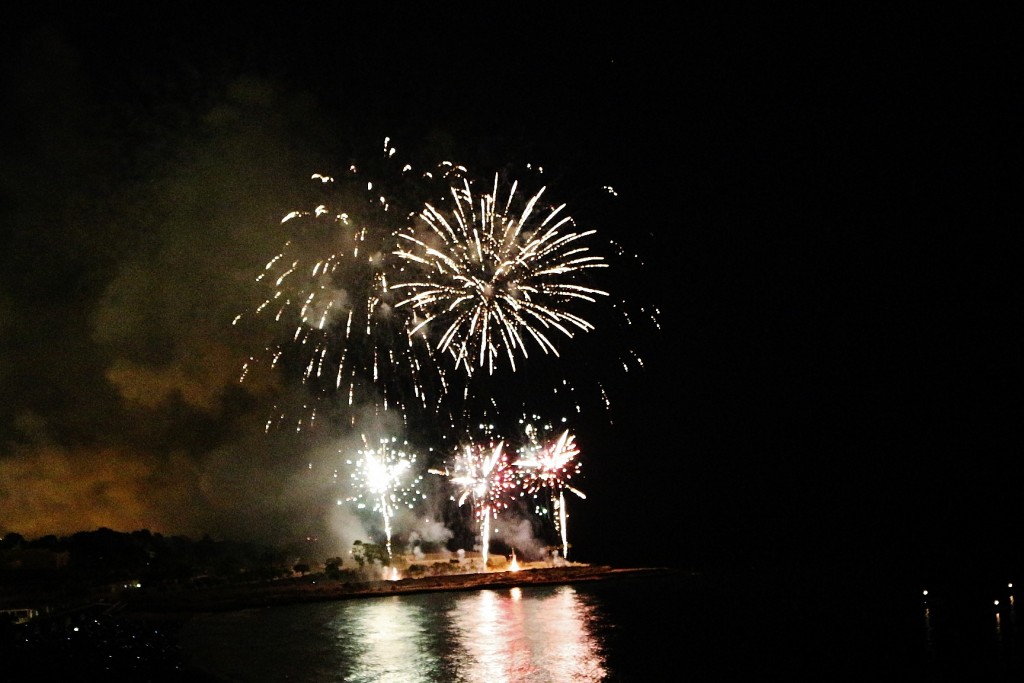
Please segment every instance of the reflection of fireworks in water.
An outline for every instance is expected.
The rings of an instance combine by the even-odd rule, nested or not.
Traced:
[[[580,471],[581,465],[577,458],[579,450],[575,443],[575,438],[567,429],[553,440],[542,443],[534,425],[526,425],[526,432],[530,443],[524,447],[522,456],[512,464],[518,468],[524,493],[537,494],[542,490],[547,490],[550,494],[555,514],[553,515],[555,527],[561,536],[563,557],[568,558],[567,523],[567,514],[564,491],[569,490],[584,500],[586,495],[569,484],[569,480]]]
[[[415,454],[394,447],[397,438],[381,439],[375,449],[367,446],[357,451],[358,457],[357,461],[346,460],[346,464],[353,468],[350,474],[356,492],[345,500],[357,503],[357,508],[362,509],[369,505],[374,512],[380,512],[383,518],[387,552],[391,558],[391,522],[396,506],[405,505],[411,509],[415,500],[426,498],[418,487],[423,476],[413,474],[413,464],[416,458]],[[402,483],[411,477],[411,483]]]
[[[500,200],[497,174],[491,192],[475,198],[468,180],[451,187],[451,206],[439,209],[428,203],[419,215],[419,220],[399,235],[404,242],[397,255],[410,263],[409,275],[390,286],[408,293],[396,306],[410,306],[425,316],[415,329],[438,323],[444,330],[438,342],[438,350],[449,352],[467,372],[486,365],[492,373],[499,354],[503,353],[514,370],[517,352],[527,357],[526,338],[534,340],[544,352],[559,353],[548,335],[552,330],[572,338],[575,330],[590,331],[593,324],[568,310],[567,305],[593,301],[607,292],[583,284],[578,276],[588,269],[606,266],[602,257],[591,254],[583,240],[595,231],[575,232],[565,229],[573,224],[569,215],[559,216],[565,204],[549,210],[539,206],[544,187],[521,205],[514,181],[504,201]]]
[[[482,560],[486,569],[489,551],[490,521],[492,516],[496,518],[500,509],[507,508],[515,483],[502,442],[485,444],[462,445],[453,460],[452,467],[441,470],[430,469],[431,473],[448,476],[459,492],[457,503],[461,507],[467,500],[471,501],[474,514],[480,525]]]

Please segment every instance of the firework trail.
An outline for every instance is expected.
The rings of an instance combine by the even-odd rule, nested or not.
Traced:
[[[500,510],[508,507],[509,500],[513,496],[516,484],[504,450],[504,441],[485,444],[470,444],[461,446],[453,460],[452,466],[443,470],[430,469],[431,473],[447,476],[458,491],[457,504],[461,507],[468,499],[471,503],[480,528],[483,565],[486,569],[489,552],[490,519],[497,516]]]
[[[577,458],[579,450],[575,442],[575,437],[566,429],[557,438],[542,443],[535,427],[527,424],[526,433],[530,443],[524,447],[522,456],[512,463],[517,469],[524,494],[533,494],[535,498],[541,491],[547,491],[550,495],[555,514],[553,516],[555,527],[561,537],[563,557],[568,558],[567,523],[567,513],[564,493],[567,489],[582,499],[586,498],[585,493],[569,484],[572,477],[580,472],[581,464]]]
[[[383,438],[372,448],[363,435],[364,447],[358,450],[356,461],[346,460],[346,465],[351,468],[350,477],[356,493],[344,499],[348,502],[355,502],[358,509],[371,508],[382,515],[388,555],[392,557],[391,540],[391,522],[397,506],[404,505],[411,509],[416,501],[426,496],[417,488],[423,477],[414,473],[415,454],[396,446],[397,437]]]
[[[562,214],[565,204],[550,209],[540,204],[545,187],[525,200],[517,193],[517,180],[502,199],[499,189],[499,176],[495,174],[491,192],[475,195],[468,178],[451,185],[448,206],[426,204],[412,224],[398,235],[403,245],[394,253],[409,264],[404,279],[390,285],[407,296],[395,306],[409,307],[424,318],[412,330],[439,327],[437,350],[449,353],[466,372],[472,373],[476,367],[486,367],[492,374],[497,364],[506,360],[514,371],[518,354],[528,358],[528,340],[532,340],[543,352],[558,355],[558,349],[551,337],[554,332],[572,338],[577,331],[590,332],[594,326],[570,308],[608,294],[603,290],[587,285],[582,277],[589,269],[607,267],[602,256],[593,254],[585,241],[594,231],[574,231],[572,217]]]

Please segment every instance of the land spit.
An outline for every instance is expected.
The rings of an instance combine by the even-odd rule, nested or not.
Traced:
[[[523,568],[517,571],[487,571],[391,580],[341,581],[320,577],[306,581],[277,581],[268,583],[193,589],[177,591],[139,591],[125,595],[114,611],[125,616],[134,616],[227,611],[284,604],[443,591],[471,590],[552,584],[563,584],[631,577],[672,574],[679,570],[667,568],[615,568],[603,565],[572,564],[558,567]]]

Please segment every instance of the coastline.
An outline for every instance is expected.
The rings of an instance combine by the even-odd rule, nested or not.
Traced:
[[[618,568],[605,565],[575,564],[557,567],[530,567],[514,571],[494,571],[355,582],[326,579],[321,576],[304,581],[276,582],[258,585],[230,586],[130,594],[118,605],[114,613],[129,618],[168,618],[173,615],[183,620],[196,613],[234,610],[302,602],[337,600],[443,591],[459,591],[532,585],[562,584],[644,576],[678,574],[680,570],[663,567]]]
[[[132,590],[115,603],[95,603],[69,616],[42,618],[16,628],[3,643],[3,655],[25,673],[21,678],[16,676],[10,681],[90,677],[107,681],[215,682],[220,679],[188,662],[178,637],[191,619],[212,613],[305,602],[343,600],[440,591],[459,591],[613,580],[636,577],[684,574],[681,570],[662,567],[626,568],[574,564],[556,567],[523,568],[518,571],[495,571],[402,579],[349,582],[325,579],[322,575],[257,584],[181,589]]]

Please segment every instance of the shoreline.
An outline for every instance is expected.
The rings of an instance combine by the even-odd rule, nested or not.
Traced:
[[[570,565],[558,567],[523,568],[518,571],[496,571],[401,579],[349,582],[325,579],[322,575],[257,584],[197,588],[130,591],[114,604],[99,602],[70,614],[45,616],[12,629],[4,645],[10,648],[7,654],[37,680],[88,676],[113,681],[141,681],[175,683],[220,682],[217,677],[194,666],[183,650],[178,636],[191,620],[215,613],[309,602],[360,599],[418,593],[508,588],[519,586],[562,584],[684,574],[681,570],[662,567],[618,568],[602,565]]]
[[[304,602],[325,601],[444,591],[462,591],[520,586],[562,584],[644,576],[680,574],[681,570],[665,567],[619,568],[603,565],[568,565],[560,567],[523,568],[517,571],[488,571],[390,580],[342,581],[318,577],[308,581],[191,589],[179,591],[157,591],[126,596],[112,612],[119,617],[146,619],[175,618],[186,619],[198,613],[236,610]]]

